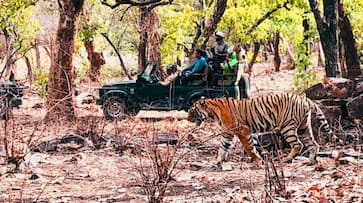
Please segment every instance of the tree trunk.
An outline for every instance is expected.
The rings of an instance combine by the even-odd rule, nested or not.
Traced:
[[[258,42],[254,42],[254,48],[253,55],[249,63],[248,64],[248,68],[247,72],[250,76],[251,75],[252,69],[253,66],[255,62],[259,52],[260,48],[260,43]]]
[[[320,39],[317,43],[318,60],[318,67],[322,67],[324,66],[322,54],[321,42]]]
[[[73,59],[75,36],[77,29],[77,19],[82,8],[84,1],[82,0],[58,0],[59,8],[59,19],[57,35],[55,45],[55,52],[52,58],[52,65],[50,69],[48,86],[47,107],[48,112],[46,116],[46,121],[64,120],[71,121],[75,120],[75,112],[73,100],[73,90],[75,75],[75,71],[73,65]]]
[[[35,51],[36,61],[36,65],[37,69],[40,69],[41,67],[40,53],[39,46],[39,40],[36,39],[35,42],[35,48],[34,46]]]
[[[87,77],[92,81],[94,82],[98,82],[99,80],[100,74],[100,70],[101,66],[105,64],[105,60],[103,56],[102,52],[96,52],[94,46],[93,41],[87,41],[83,43],[85,47],[88,55],[88,57],[87,57],[90,63],[90,67],[87,73]]]
[[[227,5],[227,0],[217,0],[216,5],[215,3],[214,11],[212,17],[208,22],[207,26],[204,30],[203,33],[203,37],[205,37],[205,40],[203,44],[206,44],[208,41],[210,36],[212,36],[216,30],[217,26],[221,19],[226,9]]]
[[[357,49],[356,46],[356,41],[355,41],[353,33],[351,24],[349,19],[345,12],[343,3],[341,1],[339,4],[339,19],[340,37],[343,43],[344,51],[344,56],[346,65],[347,75],[348,78],[353,79],[358,76],[362,74],[360,67]]]
[[[26,64],[28,72],[27,73],[27,77],[29,80],[30,86],[31,88],[34,80],[33,75],[32,67],[29,57],[25,56],[23,57],[25,58],[23,58]]]
[[[278,72],[280,71],[281,59],[279,52],[280,35],[279,31],[278,33],[277,31],[274,36],[273,44],[274,52],[274,61],[275,71]]]
[[[293,70],[295,67],[295,61],[293,53],[291,47],[290,43],[284,38],[282,38],[286,48],[287,64],[288,71],[289,70]]]
[[[147,48],[148,36],[146,27],[145,23],[147,20],[148,13],[148,9],[146,6],[142,6],[141,8],[140,6],[140,14],[141,12],[139,28],[140,34],[139,38],[138,57],[138,72],[142,72],[146,65],[147,59]]]
[[[161,63],[162,65],[161,59],[160,42],[160,38],[158,34],[158,31],[160,27],[160,20],[158,14],[154,11],[156,10],[151,10],[147,16],[146,29],[148,37],[147,42],[147,54],[148,54],[147,58],[149,61],[153,61],[157,62],[157,72],[161,74],[161,76],[163,72],[161,68]]]
[[[323,0],[324,8],[324,19],[321,17],[319,8],[317,0],[309,0],[309,4],[314,16],[320,37],[325,58],[325,66],[326,76],[331,77],[335,77],[340,74],[338,58],[338,37],[337,33],[338,17],[337,13],[338,9],[338,0]]]

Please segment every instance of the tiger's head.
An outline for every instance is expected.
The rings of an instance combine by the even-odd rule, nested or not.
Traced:
[[[188,112],[188,115],[187,120],[191,122],[194,122],[198,125],[196,126],[200,126],[202,122],[209,118],[210,116],[207,110],[207,104],[205,100],[205,99],[202,98],[193,104],[190,108]]]

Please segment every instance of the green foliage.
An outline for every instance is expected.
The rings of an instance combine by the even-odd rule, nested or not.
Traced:
[[[82,80],[86,75],[89,68],[89,63],[87,59],[83,58],[82,58],[79,63],[79,65],[76,69],[76,73],[77,77],[81,79]]]
[[[114,78],[120,77],[124,76],[124,75],[120,66],[112,67],[106,64],[101,68],[100,73],[100,77],[101,79]],[[132,68],[137,70],[137,67]],[[130,71],[130,67],[128,67],[129,69]]]
[[[40,87],[39,92],[39,94],[41,98],[45,98],[47,95],[47,87],[49,79],[49,74],[48,72],[41,69],[37,69],[36,71],[35,69],[35,81],[34,85],[38,87]]]
[[[30,49],[35,38],[35,34],[40,28],[39,22],[35,19],[34,15],[37,8],[35,5],[36,0],[9,0],[0,2],[0,33],[4,35],[9,35],[13,40],[13,46],[17,49],[19,54],[22,55],[26,53]]]
[[[294,89],[295,93],[300,94],[301,94],[308,88],[314,84],[316,84],[318,81],[317,75],[311,67],[311,62],[309,58],[310,53],[307,51],[305,46],[301,45],[300,47],[299,45],[298,55],[296,63],[295,73],[293,81]]]

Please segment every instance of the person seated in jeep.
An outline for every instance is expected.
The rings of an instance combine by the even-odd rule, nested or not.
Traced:
[[[189,66],[183,69],[181,73],[181,77],[180,79],[183,84],[184,84],[189,81],[197,79],[199,79],[200,76],[195,76],[195,73],[203,73],[207,65],[206,59],[203,56],[205,51],[201,49],[197,49],[195,52],[195,59],[193,63]]]
[[[175,64],[169,64],[167,67],[166,71],[168,76],[163,80],[165,81],[159,81],[158,83],[164,86],[167,86],[178,77],[179,72],[177,70],[177,65]]]

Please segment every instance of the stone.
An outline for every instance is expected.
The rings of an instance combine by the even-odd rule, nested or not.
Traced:
[[[351,96],[355,89],[355,85],[354,81],[351,80],[346,78],[330,78],[326,77],[324,80],[325,83],[330,86],[330,91],[331,89],[329,96],[331,98],[347,98]]]
[[[305,90],[305,93],[308,98],[315,100],[324,99],[322,98],[327,98],[329,94],[329,87],[323,84],[323,83],[319,83],[312,86]]]
[[[156,132],[154,135],[154,144],[165,144],[176,145],[178,141],[178,137],[177,133],[171,132]]]
[[[355,118],[363,118],[363,94],[362,94],[358,96],[353,98],[352,100],[347,103],[347,108],[349,116]]]

